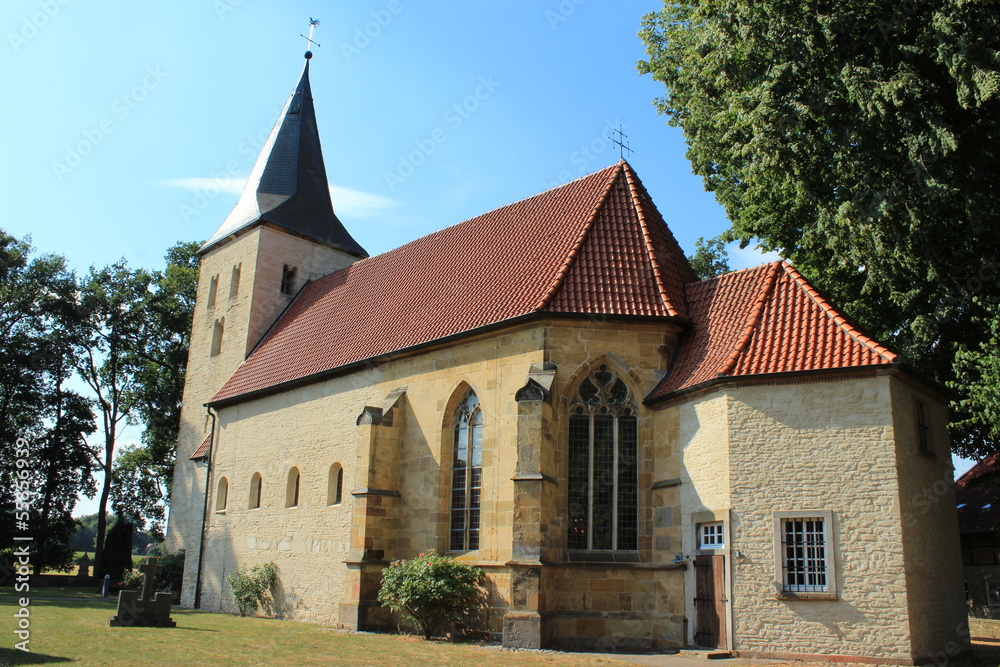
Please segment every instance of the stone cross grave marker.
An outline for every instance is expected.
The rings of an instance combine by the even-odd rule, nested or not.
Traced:
[[[176,622],[171,619],[170,612],[173,594],[166,592],[152,593],[155,578],[162,570],[157,557],[151,557],[144,563],[140,564],[139,569],[143,574],[143,584],[141,594],[137,591],[123,590],[119,592],[117,614],[109,620],[109,627],[176,627]]]

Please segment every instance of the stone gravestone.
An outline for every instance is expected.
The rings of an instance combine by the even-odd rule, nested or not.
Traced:
[[[109,620],[109,627],[176,627],[176,622],[171,619],[170,614],[172,594],[168,592],[160,592],[153,594],[153,583],[156,576],[162,569],[156,557],[150,557],[147,561],[139,566],[139,570],[144,574],[141,595],[138,591],[123,590],[119,592],[117,614]]]
[[[77,576],[81,578],[88,578],[91,562],[87,553],[83,554],[77,561],[78,567],[78,571]]]

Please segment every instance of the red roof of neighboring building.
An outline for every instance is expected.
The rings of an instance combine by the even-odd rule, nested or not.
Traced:
[[[528,314],[546,312],[686,318],[683,286],[697,278],[632,168],[623,161],[599,172],[439,231],[381,255],[361,261],[306,286],[260,344],[212,399],[220,402]]]
[[[994,454],[982,460],[957,480],[955,486],[959,523],[961,533],[977,533],[1000,532],[1000,454]]]
[[[734,272],[685,286],[691,328],[681,340],[672,368],[648,398],[655,400],[692,389],[717,379],[766,374],[882,365],[898,362],[898,356],[860,331],[832,306],[786,261]]]

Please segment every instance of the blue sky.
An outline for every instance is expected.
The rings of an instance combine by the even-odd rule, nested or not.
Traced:
[[[234,205],[258,151],[301,71],[309,17],[320,19],[310,75],[335,210],[356,239],[374,255],[436,230],[607,166],[619,158],[607,135],[621,124],[635,153],[629,157],[683,248],[690,254],[698,237],[714,237],[727,227],[725,213],[690,170],[681,131],[667,126],[652,104],[663,88],[634,69],[643,52],[637,33],[642,15],[661,6],[658,0],[511,0],[501,3],[382,0],[370,2],[202,0],[161,3],[115,0],[9,0],[5,4],[0,77],[10,96],[0,112],[3,123],[0,170],[8,211],[0,227],[17,236],[30,235],[39,251],[61,253],[80,271],[125,257],[132,265],[158,268],[165,250],[177,240],[206,240]],[[769,260],[752,250],[730,249],[733,269]]]

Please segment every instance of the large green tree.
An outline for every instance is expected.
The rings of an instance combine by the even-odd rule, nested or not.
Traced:
[[[93,494],[92,467],[85,448],[84,436],[94,430],[94,418],[89,401],[65,386],[72,372],[76,343],[80,341],[81,321],[74,306],[76,283],[63,258],[55,255],[34,256],[29,240],[20,240],[0,231],[0,362],[0,549],[11,546],[14,532],[33,536],[32,564],[36,573],[48,568],[66,565],[72,553],[68,544],[75,527],[71,515],[80,492]]]
[[[641,33],[649,57],[638,68],[666,85],[666,96],[656,101],[660,111],[685,132],[691,164],[725,208],[732,224],[728,237],[780,252],[867,328],[920,367],[963,393],[954,404],[953,440],[959,452],[976,456],[995,451],[1000,443],[998,313],[1000,309],[1000,204],[995,167],[1000,157],[1000,14],[993,3],[929,0],[901,3],[887,0],[799,1],[704,0],[665,3],[664,10],[645,16]]]
[[[132,417],[136,406],[136,366],[133,352],[141,346],[147,318],[143,305],[149,293],[152,276],[148,271],[131,269],[123,259],[111,266],[101,269],[93,268],[80,284],[78,307],[84,318],[85,337],[79,344],[78,375],[90,389],[100,417],[97,441],[89,447],[94,464],[104,473],[99,499],[94,569],[98,577],[104,574],[103,552],[107,533],[107,511],[114,481],[113,466],[122,430]]]
[[[167,250],[165,270],[153,272],[149,290],[141,307],[145,315],[143,331],[129,357],[134,371],[132,394],[134,405],[134,419],[143,424],[142,444],[123,450],[115,462],[112,502],[115,512],[126,515],[142,530],[150,520],[152,534],[162,537],[163,521],[172,480],[191,327],[197,290],[200,242],[179,242]]]

